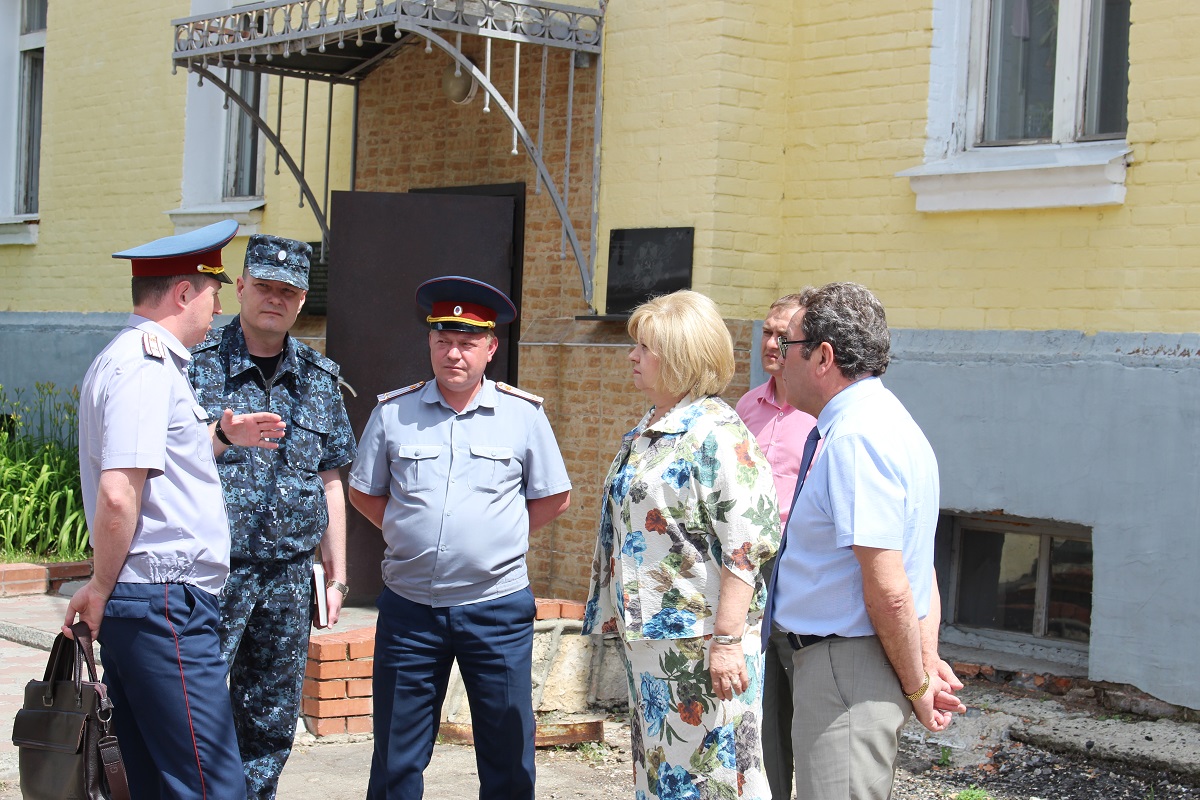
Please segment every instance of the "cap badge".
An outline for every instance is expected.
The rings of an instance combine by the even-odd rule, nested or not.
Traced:
[[[456,316],[461,316],[463,312],[463,309],[461,305],[456,305],[453,310],[453,314]]]
[[[284,262],[287,258],[287,254],[286,250],[282,249],[277,253],[277,258],[280,262]]]

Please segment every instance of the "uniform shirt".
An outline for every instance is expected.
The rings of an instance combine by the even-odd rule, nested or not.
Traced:
[[[230,517],[233,559],[256,561],[286,560],[313,552],[328,526],[328,510],[321,472],[351,463],[357,449],[338,383],[339,365],[289,335],[274,377],[260,384],[261,372],[250,358],[239,317],[211,335],[194,350],[190,376],[200,402],[210,417],[218,420],[226,407],[236,414],[269,411],[280,415],[287,426],[279,449],[231,446],[216,460]]]
[[[875,633],[866,609],[862,588],[862,572],[851,545],[901,551],[918,616],[925,617],[929,607],[935,531],[939,512],[939,484],[937,463],[930,443],[898,399],[875,377],[855,382],[834,396],[817,417],[823,445],[814,461],[787,526],[788,542],[779,563],[773,618],[782,629],[805,635],[867,636]]]
[[[186,348],[165,328],[139,315],[130,315],[127,325],[94,360],[84,378],[79,403],[79,451],[84,508],[89,528],[93,531],[101,471],[115,469],[144,469],[148,470],[134,536],[117,581],[135,583],[190,583],[215,595],[225,583],[229,567],[229,531],[219,479],[214,462],[207,414],[198,403],[185,371],[191,356]]]
[[[769,466],[749,431],[731,408],[718,397],[686,397],[654,425],[647,426],[652,410],[626,435],[605,479],[600,526],[583,634],[616,630],[619,615],[627,639],[669,639],[695,637],[712,633],[718,607],[722,566],[756,589],[750,608],[750,620],[759,618],[765,596],[761,567],[777,551],[780,530],[775,490]]]
[[[743,395],[736,405],[736,412],[756,439],[771,468],[778,498],[781,524],[786,524],[797,481],[797,475],[803,453],[804,444],[816,420],[810,415],[792,407],[777,396],[778,386],[775,377],[771,376],[766,382]]]
[[[556,440],[540,403],[499,390],[493,381],[485,379],[478,393],[461,414],[445,403],[434,380],[382,397],[365,427],[349,480],[352,487],[371,496],[388,495],[383,527],[384,544],[383,579],[389,589],[411,601],[434,607],[462,605],[502,597],[529,585],[525,561],[529,530],[526,501],[551,496],[572,488]]]

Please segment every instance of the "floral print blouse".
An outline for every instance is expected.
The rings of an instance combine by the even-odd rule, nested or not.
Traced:
[[[776,552],[781,538],[778,506],[771,469],[753,437],[733,410],[721,398],[688,396],[656,424],[648,426],[652,408],[625,437],[605,479],[599,532],[583,629],[583,634],[618,631],[618,613],[627,639],[680,639],[712,634],[718,602],[722,566],[756,589],[750,608],[751,622],[760,617],[766,595],[760,568]]]

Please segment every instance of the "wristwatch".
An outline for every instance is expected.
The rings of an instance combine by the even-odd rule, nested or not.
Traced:
[[[346,584],[333,579],[329,579],[326,584],[327,588],[333,588],[340,592],[344,598],[348,596],[349,588]]]
[[[215,427],[215,434],[218,440],[227,446],[231,447],[233,444],[222,429],[220,420],[218,420]]]
[[[905,697],[911,702],[915,702],[924,696],[930,685],[930,676],[927,670],[924,674],[924,681],[920,687],[917,690],[910,694],[905,693]]]

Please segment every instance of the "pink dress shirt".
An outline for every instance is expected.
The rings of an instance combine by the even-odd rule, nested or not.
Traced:
[[[743,395],[736,405],[736,411],[757,441],[771,467],[777,492],[781,521],[786,526],[794,494],[805,441],[816,420],[810,415],[791,407],[785,400],[776,398],[776,379],[772,376],[766,382]]]

